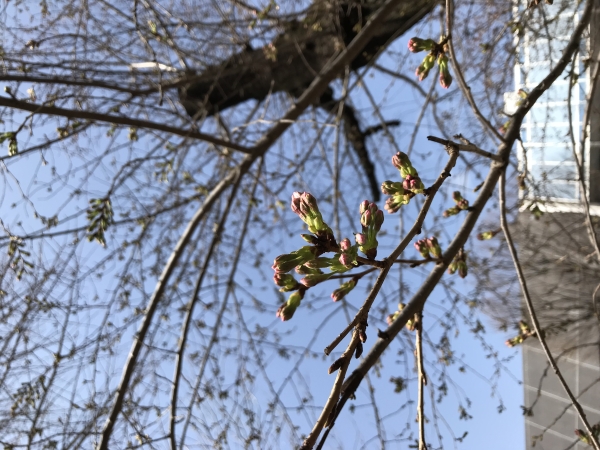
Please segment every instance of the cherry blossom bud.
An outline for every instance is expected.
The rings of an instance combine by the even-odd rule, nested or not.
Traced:
[[[381,188],[382,193],[386,195],[401,195],[405,194],[403,186],[401,182],[394,182],[387,180],[382,183]]]
[[[522,343],[524,340],[523,336],[519,335],[515,337],[507,340],[505,343],[507,346],[512,348],[513,347]]]
[[[352,279],[347,282],[342,284],[341,284],[339,288],[333,291],[331,295],[332,301],[336,302],[344,298],[348,293],[352,291],[356,285],[356,283],[355,279]]]
[[[417,53],[423,51],[432,51],[435,45],[435,41],[428,39],[421,39],[417,37],[414,37],[409,40],[408,44],[408,48],[410,52]]]
[[[453,79],[450,73],[448,72],[440,72],[439,78],[440,84],[442,88],[447,89],[451,86]]]
[[[493,231],[488,231],[480,233],[477,235],[477,239],[482,240],[487,240],[492,239],[495,235],[499,233],[500,230],[495,230]]]
[[[424,59],[421,64],[416,70],[416,76],[418,77],[419,81],[423,81],[428,75],[431,69],[435,63],[435,57],[429,53]]]
[[[371,221],[372,214],[370,210],[367,210],[363,213],[362,213],[360,221],[361,221],[361,224],[364,228],[368,227]]]
[[[340,249],[345,252],[346,251],[350,249],[352,244],[348,238],[344,238],[340,243]]]
[[[296,266],[301,265],[313,259],[317,252],[317,247],[305,246],[300,249],[289,254],[280,255],[276,258],[272,267],[277,272],[288,272]]]
[[[347,267],[352,267],[353,265],[353,259],[351,255],[347,253],[342,253],[339,258],[339,262],[343,265]]]
[[[295,292],[291,294],[286,303],[280,306],[277,312],[276,316],[280,318],[283,322],[291,319],[295,311],[300,304],[302,299],[304,296],[304,291],[300,290]]]
[[[409,203],[411,197],[409,193],[402,195],[395,195],[387,199],[384,208],[389,213],[394,213],[398,211],[402,205],[405,205]]]
[[[370,203],[368,200],[364,200],[360,205],[360,214],[362,215],[369,207]]]
[[[416,170],[411,163],[409,158],[406,154],[402,152],[397,152],[392,158],[392,164],[399,170],[402,177],[405,178],[407,175],[418,176],[418,174]]]
[[[439,55],[437,62],[439,66],[440,72],[439,80],[442,87],[446,89],[449,88],[452,82],[452,77],[449,71],[448,59],[446,55],[443,53]]]
[[[284,273],[279,272],[274,275],[273,280],[276,285],[281,287],[280,292],[286,292],[290,291],[295,290],[299,287],[297,281],[292,275]]]
[[[313,287],[322,282],[330,278],[334,274],[330,273],[323,273],[319,274],[309,274],[300,280],[300,283],[307,288]]]
[[[424,258],[428,258],[430,257],[429,253],[429,249],[427,243],[425,239],[422,239],[415,242],[414,246],[417,250]]]
[[[420,178],[416,176],[407,175],[403,183],[403,188],[408,191],[412,191],[414,193],[423,193],[425,188]]]
[[[440,246],[436,238],[436,237],[433,236],[425,240],[428,248],[430,252],[433,256],[435,258],[441,258],[442,256],[442,251]]]
[[[356,243],[360,246],[362,246],[366,244],[367,242],[367,238],[365,234],[361,233],[356,233],[355,236]]]
[[[304,192],[295,192],[292,194],[291,207],[292,211],[297,214],[307,225],[310,232],[315,234],[320,237],[323,237],[329,240],[334,240],[333,233],[329,226],[324,222],[316,200],[310,193]]]
[[[448,217],[453,216],[459,214],[461,210],[460,209],[458,206],[456,206],[448,209],[443,212],[443,217]]]

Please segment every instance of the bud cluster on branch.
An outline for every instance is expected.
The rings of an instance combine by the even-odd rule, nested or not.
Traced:
[[[406,306],[404,302],[398,302],[398,309],[394,313],[390,314],[386,317],[386,321],[388,325],[391,325],[398,317]],[[407,320],[406,324],[406,328],[410,331],[414,331],[417,323],[417,314],[412,318]]]
[[[459,191],[455,191],[453,194],[453,199],[456,205],[456,206],[452,207],[448,209],[443,212],[443,217],[448,217],[453,216],[458,214],[462,211],[469,211],[469,202],[465,199],[464,199]]]
[[[416,37],[412,37],[408,43],[408,50],[414,53],[418,53],[422,51],[427,51],[428,53],[416,70],[416,74],[420,81],[424,80],[435,65],[436,61],[439,67],[439,81],[441,86],[446,89],[449,88],[452,82],[452,77],[449,71],[447,52],[447,38],[442,38],[438,44],[433,39],[423,39]]]
[[[521,344],[530,337],[536,337],[536,331],[531,329],[527,322],[521,320],[518,324],[519,330],[519,334],[513,338],[507,340],[505,343],[508,347],[513,347],[517,345]],[[544,333],[542,329],[541,333],[543,338]]]
[[[291,318],[304,297],[306,290],[328,280],[335,274],[342,274],[359,265],[357,261],[359,249],[370,259],[375,259],[378,244],[376,238],[384,219],[383,214],[374,203],[365,200],[360,207],[360,219],[363,232],[355,234],[356,244],[352,244],[348,237],[337,243],[331,229],[323,219],[316,200],[310,193],[293,192],[290,208],[303,220],[311,234],[301,234],[302,239],[309,244],[287,254],[279,255],[275,260],[272,267],[275,272],[273,279],[282,292],[294,291],[283,305],[277,310],[277,316],[285,321]],[[355,277],[340,285],[331,295],[333,301],[340,301],[355,287],[359,277]],[[299,281],[289,273],[293,269],[303,277]],[[321,256],[330,252],[335,254],[331,257]],[[328,273],[322,270],[328,268]]]
[[[461,248],[448,267],[448,273],[452,275],[457,272],[461,278],[465,278],[468,272],[467,263],[467,256],[465,251]]]
[[[425,187],[419,176],[417,171],[412,164],[408,156],[404,152],[399,152],[392,157],[392,164],[398,169],[403,180],[402,182],[395,182],[387,180],[382,183],[381,188],[383,193],[390,196],[386,201],[385,208],[388,213],[394,213],[398,211],[402,205],[406,205],[410,202],[411,198],[418,194],[425,194]]]

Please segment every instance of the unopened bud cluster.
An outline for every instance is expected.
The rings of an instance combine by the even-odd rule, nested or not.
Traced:
[[[302,193],[298,192],[294,192],[292,196],[291,209],[308,225],[308,230],[318,238],[327,241],[335,241],[331,228],[324,222],[315,198],[311,194],[306,192]]]
[[[353,277],[353,279],[340,285],[340,287],[332,292],[331,297],[334,302],[336,302],[344,298],[347,294],[353,290],[356,285],[356,281]]]
[[[575,434],[579,439],[582,442],[588,445],[592,446],[592,437],[587,433],[583,430],[579,429],[575,429]],[[591,426],[591,431],[593,436],[596,440],[596,441],[600,439],[600,423]]]
[[[496,230],[491,230],[480,233],[477,235],[477,239],[480,240],[490,240],[502,230],[498,229]]]
[[[452,274],[457,273],[461,278],[465,278],[468,273],[467,263],[466,261],[467,259],[466,252],[461,248],[450,264],[448,268],[448,273],[452,275]]]
[[[417,194],[421,194],[425,193],[425,187],[419,176],[417,171],[412,164],[408,156],[404,152],[399,152],[392,157],[392,164],[398,169],[403,180],[402,182],[395,182],[387,180],[382,183],[381,188],[383,193],[390,196],[386,201],[385,208],[388,213],[395,213],[404,205],[409,203],[411,198]]]
[[[519,334],[512,338],[507,340],[505,343],[508,347],[513,347],[522,343],[527,339],[531,337],[536,337],[536,332],[530,328],[527,322],[521,320],[518,324],[519,330]],[[544,335],[543,330],[540,334]]]
[[[442,251],[436,237],[432,236],[433,237],[418,240],[414,245],[417,250],[424,258],[429,259],[431,258],[438,259],[442,257]]]
[[[469,210],[469,202],[465,199],[464,199],[459,191],[455,191],[453,194],[453,199],[456,205],[444,211],[443,214],[444,217],[448,217],[456,215],[463,211]]]
[[[398,309],[394,313],[390,314],[386,317],[386,321],[388,325],[391,325],[400,315],[403,310],[406,306],[403,302],[399,302],[398,305]],[[407,320],[405,327],[410,331],[414,331],[415,330],[416,322],[415,318],[413,317],[413,318]]]
[[[273,280],[282,292],[294,291],[283,305],[277,310],[277,316],[283,320],[289,320],[293,315],[308,289],[331,278],[335,274],[343,273],[357,266],[357,255],[359,249],[372,259],[376,256],[377,243],[376,236],[383,222],[383,214],[375,204],[366,201],[361,204],[361,215],[362,233],[357,234],[357,244],[353,245],[349,239],[345,238],[338,245],[331,229],[324,221],[316,200],[310,193],[294,192],[292,196],[291,208],[306,224],[311,234],[301,234],[302,239],[309,244],[287,254],[279,255],[274,261],[272,268],[275,272]],[[344,283],[330,295],[333,300],[338,301],[345,297],[355,286],[358,278],[354,278]],[[293,275],[288,273],[294,269],[297,274],[304,276],[298,282]],[[320,256],[330,252],[335,254],[331,257]],[[330,269],[327,273],[321,269]]]
[[[376,238],[378,233],[380,230],[384,220],[384,216],[383,211],[379,210],[376,204],[365,200],[360,205],[360,220],[362,229],[362,233],[356,233],[355,238],[358,249],[367,256],[367,258],[372,260],[376,258],[378,242]]]
[[[427,51],[428,53],[416,70],[416,75],[420,82],[424,80],[435,66],[436,60],[439,67],[439,81],[441,86],[446,89],[449,88],[452,82],[452,77],[449,71],[448,62],[448,58],[446,54],[446,39],[442,39],[439,44],[430,39],[421,39],[417,37],[413,37],[408,44],[409,51],[416,53],[423,51]]]

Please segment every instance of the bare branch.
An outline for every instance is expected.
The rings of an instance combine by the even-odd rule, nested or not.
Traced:
[[[499,185],[499,195],[501,226],[504,233],[505,239],[511,255],[524,299],[530,316],[533,327],[546,357],[553,370],[557,376],[564,390],[580,418],[588,435],[589,439],[596,450],[600,450],[600,445],[588,421],[585,413],[581,405],[577,400],[565,380],[550,350],[546,341],[533,305],[532,301],[512,237],[508,225],[506,213],[505,176],[504,171],[500,178]]]

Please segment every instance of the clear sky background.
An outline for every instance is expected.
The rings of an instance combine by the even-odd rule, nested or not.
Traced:
[[[522,409],[523,393],[521,384],[522,362],[519,350],[505,348],[504,341],[513,334],[496,331],[496,325],[478,310],[471,310],[467,304],[468,299],[477,300],[472,279],[461,280],[457,276],[451,291],[437,288],[427,304],[425,312],[426,339],[432,344],[426,346],[426,359],[433,363],[442,355],[435,346],[446,324],[453,343],[455,364],[447,368],[448,396],[432,410],[431,398],[427,393],[427,434],[431,450],[439,448],[438,431],[445,448],[504,450],[525,448]],[[82,169],[79,181],[87,195],[63,207],[68,194],[78,187],[71,183],[50,193],[37,189],[50,179],[50,169],[79,163],[75,157],[64,162],[54,152],[43,156],[49,164],[43,164],[38,153],[8,161],[6,166],[15,178],[11,179],[5,170],[1,191],[0,216],[5,223],[14,224],[22,220],[23,230],[30,231],[42,228],[39,221],[31,220],[32,208],[23,198],[20,188],[35,200],[38,214],[51,216],[58,211],[61,219],[76,215],[60,225],[66,229],[84,224],[87,201],[106,190],[105,176],[111,173],[111,167],[101,167],[91,174]],[[310,292],[291,322],[278,322],[271,312],[248,317],[248,325],[275,328],[297,353],[289,360],[268,359],[267,370],[277,390],[296,359],[300,358],[314,329],[319,329],[318,337],[309,345],[315,356],[337,335],[363,301],[366,283],[355,290],[347,299],[347,315],[340,304],[332,304],[329,298],[330,287]],[[384,365],[369,380],[377,386],[379,413],[386,425],[388,440],[398,434],[403,436],[386,447],[403,449],[414,443],[405,429],[407,423],[416,432],[416,386],[410,347],[414,336],[405,332],[402,338],[384,354]],[[406,151],[423,99],[405,84],[389,84],[389,78],[372,69],[365,78],[376,102],[385,104],[381,111],[386,120],[401,120],[401,126],[393,129],[394,138],[401,149]],[[316,416],[329,393],[334,375],[327,375],[327,368],[338,355],[344,343],[331,358],[309,356],[303,367],[304,386],[295,377],[282,392],[282,400],[292,406],[303,390],[310,391],[312,398],[291,415],[298,418],[302,433],[308,432],[307,423]],[[366,382],[362,383],[354,403],[355,413],[346,408],[325,448],[358,449],[380,449],[378,439],[364,439],[370,429],[375,436],[375,425]],[[264,236],[262,265],[255,269],[245,268],[244,275],[259,281],[247,291],[274,309],[281,302],[269,280],[272,274],[269,264],[277,254],[291,251],[302,245],[300,238],[301,224],[299,219],[291,224],[293,236],[281,246],[269,243],[269,236]],[[430,115],[426,113],[414,144],[426,158],[413,161],[427,184],[433,181],[445,163],[445,152],[425,139],[428,134],[435,134],[436,128]],[[434,210],[448,204],[452,190],[463,188],[473,200],[472,188],[481,181],[460,163],[435,203]],[[418,62],[415,56],[405,59],[407,39],[414,33],[410,33],[395,42],[390,53],[378,63],[395,71],[400,67],[405,75],[412,76]],[[405,302],[432,267],[422,266],[404,275],[405,291],[389,289],[383,294],[389,304],[396,304],[404,291]],[[131,342],[132,327],[114,347],[122,355],[103,369],[114,378],[107,377],[107,383],[115,384]],[[458,133],[466,131],[460,124],[475,121],[464,102],[456,98],[445,104]],[[107,279],[121,270],[117,262],[103,278],[84,284],[85,295],[107,296],[115,285]],[[388,234],[381,239],[380,256],[385,256],[398,241],[399,216],[386,215],[384,227]],[[448,219],[440,233],[438,219],[427,218],[422,237],[434,228],[443,247],[460,224],[461,219]],[[352,96],[355,105],[368,125],[378,122],[363,91],[358,87]],[[119,145],[129,145],[123,135],[109,143],[103,132],[88,136],[90,141],[98,140],[98,147],[113,148],[115,160],[119,161]],[[103,258],[103,250],[94,243],[86,243],[79,250],[90,266]],[[260,405],[266,416],[266,400],[272,393],[264,383],[258,380],[252,401]],[[369,324],[365,353],[374,342],[377,328],[385,328],[383,321],[375,318]],[[409,389],[397,395],[389,378],[399,376],[411,380]],[[395,150],[380,137],[372,150],[391,156]],[[390,165],[376,168],[380,181],[394,175],[395,169]],[[427,364],[426,369],[430,379],[438,379],[443,373],[439,365]],[[82,322],[81,335],[90,331],[96,320],[91,312]],[[447,323],[446,311],[453,309],[466,318],[455,323]],[[404,215],[404,230],[410,226],[416,210],[412,204]],[[478,318],[484,324],[485,332],[474,333],[468,328]],[[287,209],[292,191],[287,188],[278,194]],[[144,288],[148,294],[154,288],[155,278],[150,276]],[[403,256],[416,259],[417,253],[410,245]],[[323,192],[327,187],[307,184],[305,189]],[[165,376],[172,374],[172,363],[163,363]],[[143,138],[135,145],[142,150],[150,143]],[[52,123],[44,132],[49,135],[57,132]],[[458,411],[461,406],[468,407],[462,420]],[[367,197],[357,190],[351,194],[358,199]],[[355,225],[359,225],[358,206],[356,202]],[[430,87],[431,78],[422,83],[425,90]],[[241,448],[241,442],[231,442],[231,448]],[[447,94],[438,86],[434,89],[441,95]],[[224,373],[234,368],[224,364]],[[402,354],[397,354],[400,348],[409,349]],[[452,299],[456,297],[460,298],[453,307]],[[397,276],[389,282],[399,283]],[[466,433],[462,442],[455,441]],[[298,383],[292,390],[290,383]]]

